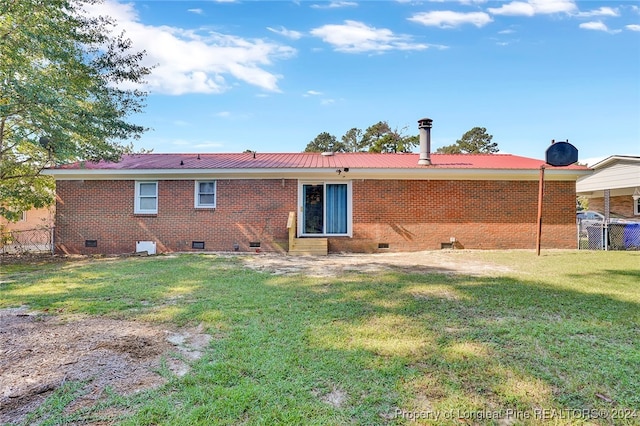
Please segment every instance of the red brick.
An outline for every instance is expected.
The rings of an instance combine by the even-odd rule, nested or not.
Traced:
[[[287,250],[288,238],[286,226],[289,211],[296,211],[298,184],[296,180],[269,179],[217,180],[216,209],[194,209],[194,180],[158,180],[158,215],[134,215],[134,180],[113,180],[57,181],[56,246],[60,253],[121,253],[134,252],[136,241],[156,241],[158,252],[191,251],[191,241],[204,241],[206,251],[232,251],[237,244],[239,251],[254,251],[249,242],[260,242],[262,251],[282,252]],[[413,251],[439,248],[453,237],[466,249],[535,249],[538,187],[538,181],[386,180],[353,180],[353,237],[329,237],[329,251],[334,252],[376,252],[381,242],[390,245],[385,251]],[[575,181],[547,181],[545,185],[543,213],[542,248],[576,248],[575,208]],[[85,240],[98,240],[98,248],[84,248]]]

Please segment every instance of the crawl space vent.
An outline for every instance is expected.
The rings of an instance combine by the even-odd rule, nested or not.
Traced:
[[[261,243],[259,242],[249,242],[249,247],[252,248],[259,248],[261,247]]]
[[[97,240],[85,240],[85,247],[97,247],[98,245],[98,244]]]
[[[191,249],[198,249],[203,250],[205,247],[205,242],[203,241],[192,241]]]

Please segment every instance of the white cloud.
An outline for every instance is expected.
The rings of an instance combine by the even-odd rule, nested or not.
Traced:
[[[498,8],[488,8],[488,10],[491,14],[498,15],[521,16],[532,16],[540,14],[569,13],[575,12],[578,9],[573,0],[528,0],[527,2],[521,1],[515,1],[505,4]]]
[[[219,148],[224,146],[224,144],[219,142],[204,142],[202,143],[194,144],[193,147],[198,148]]]
[[[532,5],[528,3],[517,1],[515,1],[510,3],[502,5],[500,8],[488,8],[489,12],[495,15],[522,16],[532,16],[536,13]]]
[[[251,118],[251,113],[245,113],[226,111],[218,111],[220,112],[211,113],[211,117],[213,117],[225,120],[234,121],[239,121],[246,120]]]
[[[583,29],[600,31],[609,32],[608,28],[605,24],[600,21],[590,21],[592,22],[588,22],[580,24],[579,27]]]
[[[268,30],[272,32],[283,36],[291,39],[296,40],[301,38],[303,34],[300,32],[292,30],[288,30],[285,28],[281,26],[280,29],[276,29],[271,27],[267,27]]]
[[[631,31],[640,31],[640,25],[634,24],[629,24],[631,25],[626,25],[625,28]]]
[[[330,1],[329,3],[315,4],[314,4],[309,7],[316,9],[331,9],[349,7],[354,7],[358,6],[358,2],[342,1]]]
[[[322,95],[322,92],[312,90],[308,90],[304,95],[305,97],[312,96],[317,96]]]
[[[310,33],[315,36],[332,45],[338,51],[350,53],[373,52],[382,52],[396,50],[424,50],[431,46],[425,44],[415,43],[411,42],[411,37],[404,35],[395,35],[391,30],[384,28],[380,29],[368,26],[362,22],[346,20],[344,24],[334,25],[326,25],[313,29]]]
[[[598,157],[590,157],[582,159],[578,159],[581,164],[585,164],[590,167],[599,162],[609,157],[607,156],[602,156]]]
[[[617,9],[609,7],[600,7],[599,9],[591,10],[593,11],[581,12],[577,13],[576,16],[580,17],[584,17],[605,16],[616,17],[620,15]]]
[[[577,10],[574,0],[529,0],[529,2],[534,8],[537,14],[569,13],[571,13]]]
[[[198,8],[192,8],[194,9],[189,9],[187,10],[188,12],[201,15],[205,13],[204,12],[202,9]]]
[[[588,30],[601,31],[606,32],[612,34],[616,34],[621,32],[622,30],[619,29],[615,30],[610,30],[607,26],[607,25],[600,21],[590,21],[592,22],[583,23],[579,25],[579,28]]]
[[[467,24],[471,24],[480,27],[492,22],[492,18],[487,14],[483,12],[478,12],[464,13],[452,11],[434,11],[430,12],[424,12],[418,13],[407,19],[427,26],[434,26],[442,28],[452,28]]]
[[[90,13],[111,16],[117,21],[116,33],[125,30],[125,36],[131,39],[135,50],[146,50],[145,65],[156,66],[147,78],[149,92],[176,95],[187,93],[221,93],[232,87],[228,80],[238,80],[268,91],[279,92],[278,81],[281,77],[268,71],[266,67],[272,64],[274,60],[288,58],[294,55],[296,51],[290,47],[258,39],[246,39],[238,36],[215,33],[200,34],[196,31],[167,26],[153,26],[142,24],[132,4],[121,4],[113,0],[108,0],[102,4],[92,7]]]

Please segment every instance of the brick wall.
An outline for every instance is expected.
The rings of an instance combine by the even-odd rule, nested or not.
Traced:
[[[218,180],[217,185],[217,209],[194,209],[194,181],[158,181],[158,215],[133,215],[135,181],[57,181],[56,247],[60,253],[127,253],[135,251],[135,241],[156,241],[158,252],[190,251],[192,241],[204,241],[206,251],[232,251],[237,244],[239,251],[254,251],[249,242],[260,242],[262,251],[287,251],[287,237],[286,225],[289,211],[295,211],[297,202],[297,180]],[[538,181],[416,181],[355,180],[353,184],[353,238],[341,237],[329,238],[329,251],[336,252],[410,251],[441,248],[441,243],[448,243],[453,236],[462,247],[476,249],[515,248],[535,249]],[[546,181],[545,188],[542,248],[576,248],[575,201],[575,182]],[[84,247],[85,240],[98,240],[98,248]],[[380,243],[389,245],[389,249],[378,249]]]
[[[204,241],[206,251],[233,251],[236,244],[239,251],[256,251],[248,245],[253,242],[259,242],[261,251],[284,251],[287,247],[288,236],[286,228],[289,211],[295,211],[297,182],[274,180],[217,180],[217,209],[194,209],[194,181],[158,180],[158,215],[134,215],[135,181],[57,181],[56,247],[59,252],[75,254],[106,253],[129,253],[135,251],[136,241],[156,241],[158,252],[191,251],[192,241]],[[98,247],[84,247],[86,240],[97,240]]]
[[[627,195],[623,196],[614,196],[610,197],[610,212],[629,217],[634,217],[634,201],[631,195]],[[604,196],[599,198],[589,198],[588,205],[589,210],[593,210],[604,213]]]
[[[353,238],[330,238],[330,251],[361,251],[365,252],[439,249],[454,236],[459,247],[474,249],[535,249],[536,233],[538,181],[353,181],[354,204],[354,229]],[[545,248],[576,248],[575,199],[575,182],[546,181],[543,208],[543,225],[541,246]],[[379,244],[388,244],[389,249],[379,249]]]

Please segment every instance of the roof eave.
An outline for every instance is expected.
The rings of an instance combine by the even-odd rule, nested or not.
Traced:
[[[143,179],[174,179],[183,180],[209,178],[238,179],[279,179],[284,178],[297,179],[397,179],[440,180],[535,180],[539,178],[539,169],[488,169],[466,168],[445,168],[429,167],[427,168],[381,168],[377,169],[365,168],[350,168],[348,172],[331,168],[289,168],[239,169],[130,169],[126,170],[118,169],[45,169],[42,174],[53,176],[56,180],[120,180]],[[545,180],[575,180],[580,177],[590,174],[593,170],[581,169],[563,169],[547,168],[545,172]]]
[[[605,167],[611,163],[618,161],[623,161],[640,162],[640,156],[634,156],[616,155],[612,155],[590,166],[593,169],[599,169]]]

